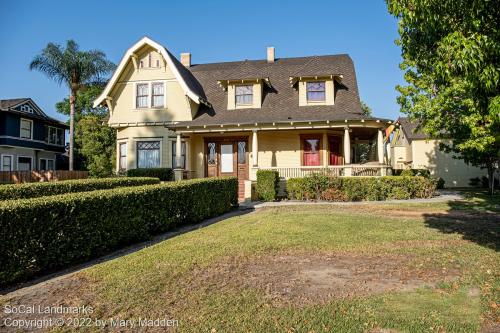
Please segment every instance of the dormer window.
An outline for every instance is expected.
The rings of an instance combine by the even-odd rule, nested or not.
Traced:
[[[253,101],[253,85],[237,85],[235,88],[235,100],[236,106],[252,105]]]
[[[325,87],[325,81],[319,81],[315,82],[308,82],[306,83],[307,95],[307,101],[310,102],[325,102],[326,98]]]

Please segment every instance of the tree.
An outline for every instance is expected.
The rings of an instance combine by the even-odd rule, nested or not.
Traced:
[[[411,119],[419,121],[421,129],[433,138],[444,139],[440,145],[441,149],[475,166],[485,167],[488,171],[490,194],[494,191],[494,170],[500,159],[500,62],[500,25],[498,11],[500,0],[386,0],[389,12],[399,19],[399,30],[400,38],[395,42],[402,47],[402,59],[401,67],[405,72],[405,79],[409,85],[396,87],[400,94],[398,101],[403,112],[408,114]]]
[[[59,84],[66,84],[70,91],[69,98],[70,107],[69,160],[69,169],[73,171],[74,129],[75,105],[77,93],[82,89],[82,87],[93,82],[101,82],[104,76],[111,72],[116,67],[113,63],[107,60],[105,54],[99,50],[80,51],[77,43],[72,40],[68,40],[65,48],[53,43],[49,43],[42,51],[39,55],[35,56],[29,66],[30,70],[37,70],[54,80]]]
[[[90,175],[96,177],[102,177],[109,176],[114,168],[115,158],[115,153],[116,131],[105,124],[108,113],[107,108],[99,106],[94,109],[93,102],[101,93],[104,87],[104,84],[84,86],[77,94],[75,102],[75,140],[74,153],[76,165],[80,164],[88,170]],[[68,97],[55,105],[58,112],[63,114],[68,115],[70,111],[70,103]]]
[[[80,147],[80,154],[84,157],[86,167],[89,171],[90,176],[97,177],[104,177],[109,176],[114,168],[115,158],[115,153],[116,131],[112,128],[103,123],[103,118],[95,114],[84,115],[77,123],[75,141]]]
[[[372,116],[372,110],[368,105],[368,104],[363,101],[361,101],[361,108],[364,115],[368,116]]]

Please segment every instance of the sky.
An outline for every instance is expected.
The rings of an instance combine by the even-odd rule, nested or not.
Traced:
[[[104,0],[62,1],[0,0],[0,99],[30,97],[49,115],[61,120],[67,120],[55,111],[55,104],[69,94],[66,86],[60,86],[39,72],[28,70],[29,62],[50,42],[64,44],[69,39],[74,39],[80,46],[80,50],[98,49],[104,52],[111,61],[118,63],[128,48],[145,35],[160,43],[177,56],[182,52],[192,52],[192,63],[204,63],[252,59],[266,59],[266,46],[275,46],[277,58],[348,53],[354,61],[361,99],[371,107],[375,116],[383,118],[396,119],[399,113],[395,85],[404,83],[403,74],[398,65],[401,61],[401,50],[393,43],[397,38],[397,20],[389,15],[384,0],[369,0],[265,1],[194,1],[117,1]]]

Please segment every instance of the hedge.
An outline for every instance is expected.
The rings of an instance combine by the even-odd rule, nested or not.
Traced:
[[[38,274],[96,257],[126,244],[145,239],[156,233],[166,231],[176,226],[199,222],[226,212],[237,205],[238,193],[238,183],[236,178],[207,178],[175,182],[95,191],[0,202],[0,281],[0,285],[14,282]]]
[[[0,200],[23,199],[69,193],[90,191],[104,189],[110,189],[120,187],[137,186],[141,185],[156,184],[160,182],[158,178],[148,178],[144,177],[138,178],[116,177],[118,178],[95,178],[48,182],[29,183],[19,184],[11,184],[0,187]]]
[[[433,196],[436,190],[437,180],[424,177],[416,176],[407,177],[403,176],[371,177],[332,177],[316,174],[302,178],[292,178],[287,181],[287,194],[289,199],[306,200],[350,201],[399,199],[422,198],[428,198]]]
[[[279,172],[272,170],[257,170],[257,184],[256,189],[259,200],[270,201],[274,201],[277,197],[279,181]]]
[[[130,177],[154,177],[158,178],[162,181],[170,181],[174,180],[174,174],[172,169],[170,168],[138,168],[136,169],[131,169],[127,170],[127,176]]]

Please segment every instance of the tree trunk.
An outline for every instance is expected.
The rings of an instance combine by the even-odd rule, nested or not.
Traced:
[[[69,170],[72,171],[74,167],[74,123],[75,109],[75,105],[76,93],[72,90],[71,89],[70,98],[70,123],[69,144]]]
[[[494,193],[494,181],[495,183],[494,174],[494,169],[493,165],[488,165],[487,169],[488,171],[488,190],[490,195],[493,195]]]

